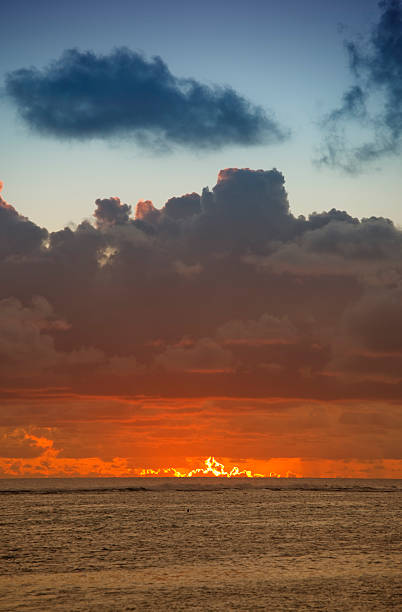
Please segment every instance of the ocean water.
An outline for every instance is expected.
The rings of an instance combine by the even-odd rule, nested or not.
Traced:
[[[401,521],[402,480],[278,479],[242,479],[200,478],[184,479],[113,478],[107,479],[60,479],[0,480],[0,610],[110,611],[127,610],[322,610],[326,611],[345,610],[377,611],[402,610]]]

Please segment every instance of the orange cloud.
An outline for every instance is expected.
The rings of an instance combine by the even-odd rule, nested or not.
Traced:
[[[235,477],[258,478],[265,477],[278,478],[282,477],[329,478],[402,478],[402,460],[356,461],[291,458],[277,458],[266,461],[243,460],[240,467],[235,465],[231,459],[223,459],[223,464],[213,457],[203,460],[199,458],[186,458],[187,467],[172,467],[168,465],[156,468],[136,467],[132,458],[114,457],[110,462],[97,457],[67,458],[61,456],[61,449],[56,449],[52,439],[22,431],[14,432],[14,436],[19,435],[23,441],[27,441],[38,449],[39,453],[36,457],[26,458],[0,458],[0,477],[141,477]]]
[[[47,394],[44,389],[41,395],[29,398],[4,400],[0,423],[0,463],[3,476],[41,475],[138,475],[142,469],[163,470],[172,467],[183,473],[203,466],[206,456],[216,456],[229,472],[234,466],[259,474],[291,474],[308,477],[398,477],[401,473],[401,419],[399,405],[334,402],[329,405],[313,401],[299,400],[240,398],[160,398],[63,395],[63,390]]]

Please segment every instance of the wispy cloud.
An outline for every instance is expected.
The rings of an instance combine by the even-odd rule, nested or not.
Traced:
[[[372,30],[369,40],[365,43],[350,41],[346,43],[349,59],[349,65],[354,83],[344,95],[340,106],[328,114],[322,123],[325,135],[318,164],[336,167],[350,173],[358,172],[368,163],[389,156],[400,154],[402,142],[402,11],[400,0],[385,0],[379,3],[382,13],[379,21]],[[358,133],[353,138],[354,127]]]

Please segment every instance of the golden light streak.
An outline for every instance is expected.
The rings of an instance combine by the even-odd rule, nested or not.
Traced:
[[[273,472],[266,474],[255,473],[250,470],[242,470],[236,465],[228,471],[223,464],[217,461],[215,457],[209,456],[205,461],[205,468],[195,468],[189,471],[181,471],[173,467],[153,469],[151,468],[145,468],[139,471],[138,476],[143,477],[176,477],[180,478],[195,477],[218,477],[231,478],[235,477],[248,478],[265,478],[269,477],[273,478],[292,477],[296,477],[294,473],[287,472],[284,476],[280,474]]]

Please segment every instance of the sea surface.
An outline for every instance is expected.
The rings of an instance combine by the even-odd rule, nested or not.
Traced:
[[[10,611],[22,610],[81,611],[158,610],[269,610],[380,611],[402,610],[401,521],[402,480],[165,478],[93,479],[30,479],[0,480],[0,609]]]

